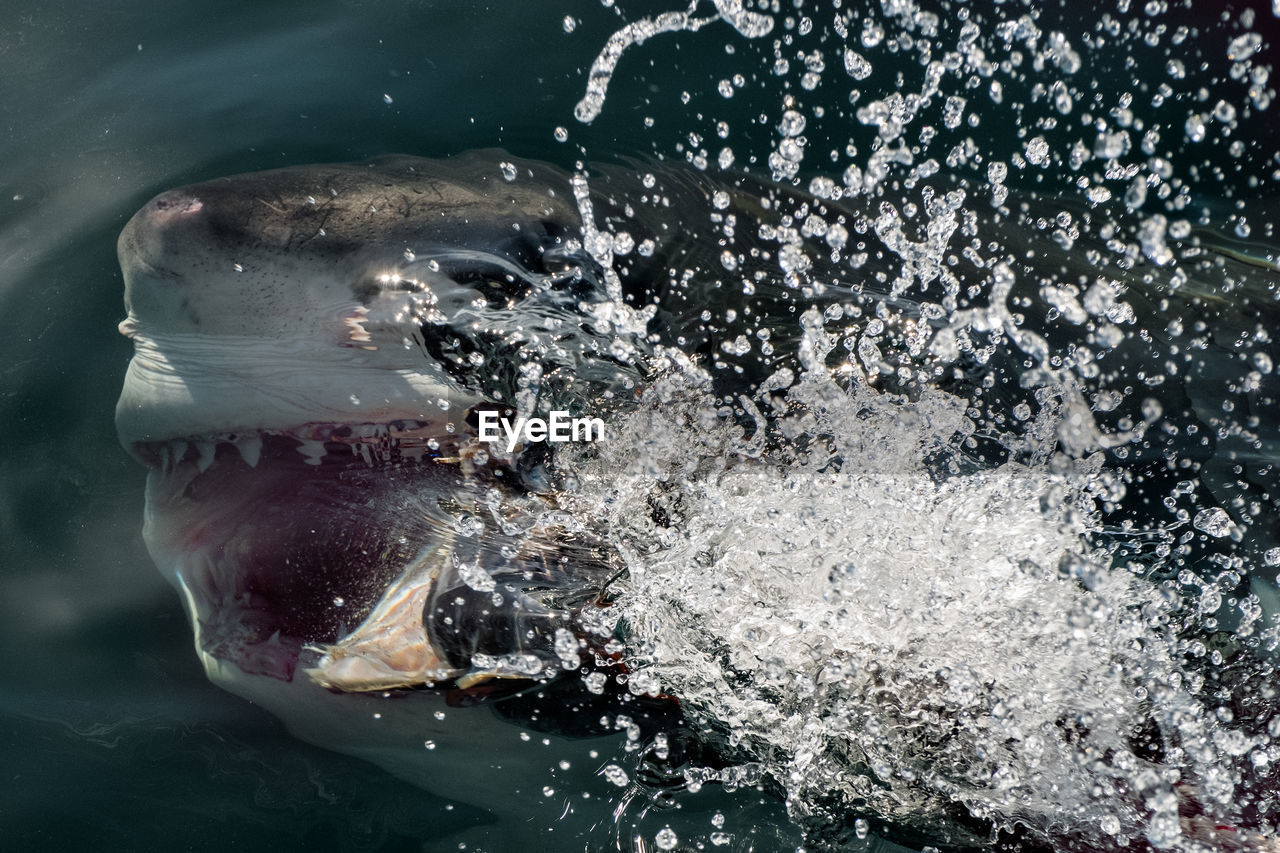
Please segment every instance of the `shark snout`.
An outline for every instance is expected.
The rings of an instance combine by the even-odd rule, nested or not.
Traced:
[[[176,190],[163,193],[155,197],[133,216],[120,236],[118,247],[120,260],[127,275],[135,270],[165,277],[168,266],[163,259],[180,235],[200,226],[200,221],[206,218],[204,201],[188,191]]]
[[[189,192],[180,189],[159,194],[140,212],[153,227],[163,227],[172,220],[187,218],[199,213],[205,206],[200,199]]]

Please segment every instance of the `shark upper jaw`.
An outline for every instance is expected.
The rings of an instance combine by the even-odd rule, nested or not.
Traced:
[[[212,678],[229,666],[244,674],[287,680],[323,659],[323,650],[342,640],[366,619],[408,565],[449,538],[449,520],[430,499],[461,481],[460,468],[443,455],[452,451],[413,422],[387,424],[312,424],[292,432],[208,435],[202,438],[134,443],[130,450],[149,465],[144,537],[154,561],[180,591],[193,627],[197,650]]]

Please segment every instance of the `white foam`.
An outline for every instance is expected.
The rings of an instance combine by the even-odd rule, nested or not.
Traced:
[[[1099,839],[1139,836],[1151,826],[1137,819],[1137,803],[1178,802],[1175,778],[1134,754],[1129,737],[1150,712],[1143,699],[1159,694],[1162,719],[1189,737],[1204,725],[1165,627],[1171,606],[1154,585],[1108,566],[1111,557],[1090,542],[1097,525],[1091,493],[1106,474],[1097,464],[1007,464],[967,475],[940,476],[928,463],[953,450],[970,429],[962,401],[934,390],[909,405],[859,385],[841,391],[824,371],[806,374],[787,394],[797,413],[783,420],[783,432],[814,438],[812,449],[786,461],[759,454],[758,438],[716,416],[697,370],[672,368],[646,395],[642,406],[590,460],[576,463],[580,511],[597,513],[627,561],[629,580],[621,603],[633,676],[653,679],[699,722],[719,732],[728,751],[784,786],[793,816],[816,820],[830,807],[915,823],[940,820],[958,803],[995,821],[1021,820],[1048,836],[1066,830]],[[666,523],[655,522],[654,505],[663,507]]]

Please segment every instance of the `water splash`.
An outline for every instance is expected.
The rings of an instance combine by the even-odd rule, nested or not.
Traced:
[[[695,32],[704,26],[722,19],[746,38],[760,38],[772,30],[774,22],[770,16],[747,10],[741,0],[714,0],[716,15],[700,18],[692,17],[701,0],[694,0],[686,10],[663,13],[653,18],[642,18],[627,25],[613,34],[593,63],[589,73],[586,93],[574,109],[575,116],[580,122],[589,124],[598,116],[605,102],[608,86],[623,54],[628,48],[642,43],[655,35],[672,32]]]
[[[779,192],[745,226],[759,241],[741,252],[731,222],[713,267],[685,271],[735,281],[760,245],[775,251],[777,278],[828,310],[804,313],[799,377],[784,369],[749,395],[717,399],[703,368],[674,352],[614,441],[566,464],[580,490],[571,501],[611,534],[629,569],[621,609],[635,692],[667,692],[739,762],[732,772],[773,780],[796,819],[826,840],[872,817],[932,831],[1021,827],[1042,842],[1194,850],[1204,843],[1267,850],[1271,842],[1235,826],[1274,830],[1275,691],[1270,687],[1280,605],[1274,590],[1276,500],[1272,331],[1277,291],[1274,209],[1243,198],[1277,180],[1276,153],[1241,141],[1275,96],[1254,12],[1221,16],[1217,28],[1175,21],[1162,4],[1119,4],[1082,35],[1046,10],[1015,3],[984,18],[964,5],[882,0],[876,8],[793,3],[764,67],[749,70],[765,106],[750,122],[777,130],[765,149],[749,137],[709,157],[697,127],[682,127],[674,150],[697,170],[752,170],[832,204]],[[578,118],[597,118],[617,59],[634,37],[599,58]],[[719,82],[705,119],[725,141],[735,133],[717,105],[749,95],[744,73]],[[1123,66],[1135,81],[1128,91],[1102,91],[1095,76]],[[821,298],[843,286],[862,299],[853,312]],[[1002,446],[994,458],[973,462],[978,439]],[[971,381],[984,390],[963,398],[938,389]],[[719,349],[744,356],[753,342],[740,336]],[[708,192],[711,222],[727,207]]]
[[[1107,476],[1096,458],[1088,465],[1009,463],[974,475],[950,475],[947,463],[972,429],[961,400],[934,391],[909,404],[854,383],[842,390],[825,370],[807,372],[788,389],[789,413],[776,423],[790,450],[761,453],[761,439],[716,417],[703,374],[674,360],[614,441],[573,469],[580,507],[612,531],[630,572],[621,604],[636,689],[677,695],[698,725],[714,729],[730,754],[752,763],[784,789],[794,817],[809,826],[871,816],[921,826],[955,816],[957,803],[973,818],[1024,823],[1046,839],[1068,835],[1104,845],[1144,837],[1163,847],[1179,838],[1178,805],[1205,794],[1186,780],[1217,778],[1221,756],[1251,744],[1226,744],[1221,732],[1194,747],[1212,727],[1170,627],[1176,604],[1157,587],[1126,572],[1107,571],[1112,555],[1099,542],[1094,497]],[[1168,726],[1174,750],[1156,763],[1142,734],[1145,726]],[[1219,779],[1218,804],[1231,809],[1233,785]],[[806,318],[812,329],[822,327],[816,311]]]

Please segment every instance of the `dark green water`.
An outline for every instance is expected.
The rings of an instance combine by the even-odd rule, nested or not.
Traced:
[[[191,649],[191,636],[174,593],[152,566],[140,537],[143,472],[117,445],[111,416],[131,347],[114,329],[123,313],[114,238],[130,215],[157,191],[197,180],[290,164],[359,159],[393,150],[435,157],[490,145],[571,166],[584,149],[593,159],[664,151],[708,121],[695,110],[720,79],[764,62],[767,46],[739,40],[734,55],[721,49],[728,37],[700,41],[691,33],[656,39],[620,67],[604,115],[588,128],[572,119],[588,68],[609,35],[625,21],[666,9],[663,4],[626,3],[626,17],[594,0],[558,4],[394,2],[107,2],[9,3],[0,12],[0,414],[6,446],[0,464],[0,673],[0,848],[8,850],[433,850],[440,836],[483,820],[480,812],[426,795],[373,767],[299,743],[268,715],[207,683]],[[731,140],[739,150],[767,150],[772,127],[747,125],[759,104],[740,96],[717,114],[743,129]],[[1243,189],[1249,171],[1266,168],[1274,144],[1250,149],[1251,166],[1222,180]],[[974,133],[987,148],[1014,147],[994,126]],[[813,132],[815,149],[848,135],[833,125]],[[1262,134],[1275,109],[1241,131]],[[767,91],[772,84],[764,71],[750,85]],[[687,88],[703,100],[687,107],[680,96]],[[569,143],[554,140],[557,125],[570,129]]]

